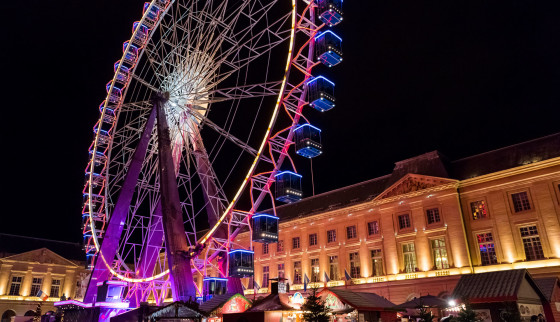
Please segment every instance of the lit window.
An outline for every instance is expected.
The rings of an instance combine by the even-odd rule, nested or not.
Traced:
[[[404,271],[407,273],[411,273],[416,272],[417,268],[416,257],[414,243],[408,243],[402,245],[403,257],[404,267]]]
[[[488,214],[486,204],[484,200],[478,200],[480,201],[475,201],[470,203],[472,216],[473,220],[483,219],[488,217]]]
[[[284,278],[285,276],[284,264],[282,263],[283,264],[278,264],[278,277],[280,278]]]
[[[310,234],[309,237],[309,244],[310,246],[314,246],[317,245],[317,235],[315,232],[314,234]]]
[[[51,290],[49,295],[54,298],[58,298],[60,294],[61,280],[59,279],[52,279]]]
[[[350,274],[352,278],[360,278],[360,261],[359,254],[358,252],[354,252],[349,254],[350,268]]]
[[[437,208],[431,208],[433,209],[428,209],[426,210],[427,220],[428,224],[432,224],[440,222],[440,218],[439,209]]]
[[[296,261],[295,263],[294,261],[294,284],[301,284],[302,282],[301,266],[301,262],[300,261]]]
[[[263,271],[263,277],[261,286],[264,287],[268,287],[269,277],[269,266],[264,266],[262,267]]]
[[[9,295],[20,295],[20,290],[23,278],[22,276],[13,276],[12,279],[9,292],[8,296]]]
[[[481,234],[476,234],[481,258],[481,265],[490,265],[497,264],[497,259],[495,249],[495,245],[494,245],[492,233],[485,233]]]
[[[434,264],[434,267],[439,270],[444,269],[448,269],[449,267],[447,252],[444,238],[435,239],[431,240],[431,245]]]
[[[284,240],[279,240],[277,243],[277,252],[283,252],[284,250]]]
[[[329,279],[332,280],[338,280],[339,278],[338,258],[338,256],[329,256]]]
[[[347,239],[352,239],[357,237],[357,235],[356,226],[354,225],[355,226],[350,226],[346,227],[347,237]]]
[[[411,227],[410,216],[409,214],[398,215],[399,229],[404,229],[409,228]]]
[[[374,221],[372,222],[368,222],[368,234],[369,236],[379,234],[379,225],[378,221]]]
[[[262,253],[264,254],[268,254],[269,252],[269,245],[265,243],[263,244],[262,245]]]
[[[31,291],[30,296],[37,296],[40,290],[41,290],[42,282],[42,278],[33,278],[32,281]]]
[[[320,280],[320,273],[319,258],[312,258],[311,261],[311,282],[319,282]]]
[[[531,226],[525,227],[520,228],[521,237],[522,237],[525,254],[527,260],[537,260],[544,259],[544,255],[539,235],[536,226]]]
[[[292,239],[292,249],[299,249],[300,247],[300,239],[299,237],[295,237],[293,238]]]
[[[519,212],[529,210],[531,209],[531,207],[528,196],[527,192],[519,192],[521,193],[516,193],[511,195],[515,212]]]
[[[336,230],[328,230],[327,233],[327,239],[328,243],[335,242],[336,240]]]
[[[381,249],[373,249],[375,250],[371,250],[372,270],[372,276],[383,276],[384,274],[383,264],[382,253]]]

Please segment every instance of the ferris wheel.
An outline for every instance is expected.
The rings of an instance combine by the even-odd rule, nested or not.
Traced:
[[[278,220],[274,209],[276,201],[293,202],[302,198],[301,180],[289,153],[292,145],[297,154],[310,158],[321,155],[320,129],[310,124],[304,114],[304,107],[325,111],[335,106],[334,85],[328,78],[311,73],[316,65],[333,66],[342,61],[341,40],[334,32],[325,29],[342,21],[341,0],[273,0],[213,1],[181,0],[154,0],[144,4],[142,18],[133,24],[131,38],[123,44],[123,57],[114,64],[114,78],[106,84],[107,96],[99,107],[100,117],[93,129],[94,139],[89,149],[82,216],[85,250],[92,273],[84,299],[86,303],[94,303],[99,285],[108,281],[127,286],[124,296],[133,306],[150,299],[161,305],[170,290],[174,300],[185,301],[204,294],[206,288],[216,280],[223,281],[228,290],[242,292],[240,279],[253,274],[252,245],[238,245],[234,238],[242,231],[251,231],[255,241],[268,243],[277,241]],[[258,212],[263,206],[272,210],[266,216]],[[194,283],[197,276],[204,277],[204,283]]]

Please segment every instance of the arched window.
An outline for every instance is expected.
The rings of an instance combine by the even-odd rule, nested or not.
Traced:
[[[1,322],[11,322],[13,317],[17,316],[16,315],[16,312],[14,310],[8,309],[10,310],[6,310],[2,315],[2,317]]]
[[[35,316],[35,311],[31,310],[29,310],[23,315],[26,316]]]

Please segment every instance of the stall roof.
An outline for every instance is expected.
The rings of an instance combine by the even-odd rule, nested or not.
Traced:
[[[242,295],[238,293],[232,293],[228,294],[216,295],[209,300],[205,302],[200,305],[199,310],[200,310],[208,314],[221,307],[225,304],[231,299],[236,296],[240,296],[241,297],[250,303],[250,301]]]
[[[155,311],[149,315],[149,319],[176,318],[201,318],[205,316],[203,313],[196,309],[194,304],[190,304],[182,302],[174,302],[159,309]]]
[[[259,301],[254,302],[253,307],[245,312],[251,312],[274,311],[287,311],[296,310],[288,304],[288,294],[282,293],[280,294],[271,294]]]
[[[329,291],[335,294],[342,302],[351,306],[359,310],[369,310],[392,309],[396,305],[385,298],[378,295],[374,293],[358,292],[351,291],[347,290],[333,289],[326,289],[326,291]]]
[[[534,279],[536,283],[546,299],[550,302],[551,301],[555,286],[558,284],[560,287],[560,280],[556,277],[549,277],[545,278],[538,278]]]
[[[517,270],[509,270],[467,275],[462,275],[451,296],[458,299],[466,298],[473,303],[490,302],[517,301],[520,288],[524,280],[527,280],[539,297],[544,298],[543,294],[531,276],[526,269],[521,269]]]

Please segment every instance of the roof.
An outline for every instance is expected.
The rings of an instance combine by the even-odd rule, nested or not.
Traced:
[[[483,302],[517,301],[518,293],[523,279],[527,279],[539,296],[543,297],[542,293],[526,269],[521,269],[517,270],[508,270],[467,275],[461,277],[452,294],[452,298],[468,298],[472,303]]]
[[[326,289],[326,291],[329,291],[335,294],[342,302],[360,310],[377,310],[381,309],[394,308],[395,304],[384,298],[380,296],[375,293],[357,292],[347,290],[335,289]]]
[[[560,287],[560,280],[556,277],[549,277],[545,278],[535,278],[534,280],[546,299],[550,302],[551,301],[554,290],[554,289],[558,284]]]
[[[85,254],[81,244],[77,243],[39,238],[15,235],[0,233],[0,258],[23,253],[43,248],[45,248],[69,260],[85,262]]]
[[[173,302],[155,311],[149,315],[148,319],[174,318],[198,318],[204,316],[200,311],[196,309],[196,303]]]
[[[560,157],[560,133],[550,135],[487,152],[451,162],[451,177],[462,180],[479,176],[512,168],[544,160]]]
[[[250,303],[251,302],[244,297],[244,296],[238,293],[234,293],[236,294],[228,294],[216,295],[214,296],[209,300],[203,303],[199,306],[200,311],[202,311],[206,313],[210,313],[217,309],[221,307],[232,298],[237,295],[241,297]]]
[[[438,151],[433,151],[401,161],[396,162],[393,171],[389,174],[362,182],[303,199],[297,202],[276,207],[276,214],[283,222],[316,214],[338,209],[365,202],[370,201],[408,174],[414,174],[435,177],[462,180],[512,168],[535,162],[553,158],[560,157],[560,132],[551,135],[454,161],[450,161]],[[271,213],[272,209],[264,212]]]
[[[245,312],[253,312],[274,311],[287,311],[296,310],[288,304],[288,295],[284,293],[278,294],[270,294],[260,301],[254,303],[252,307]]]

